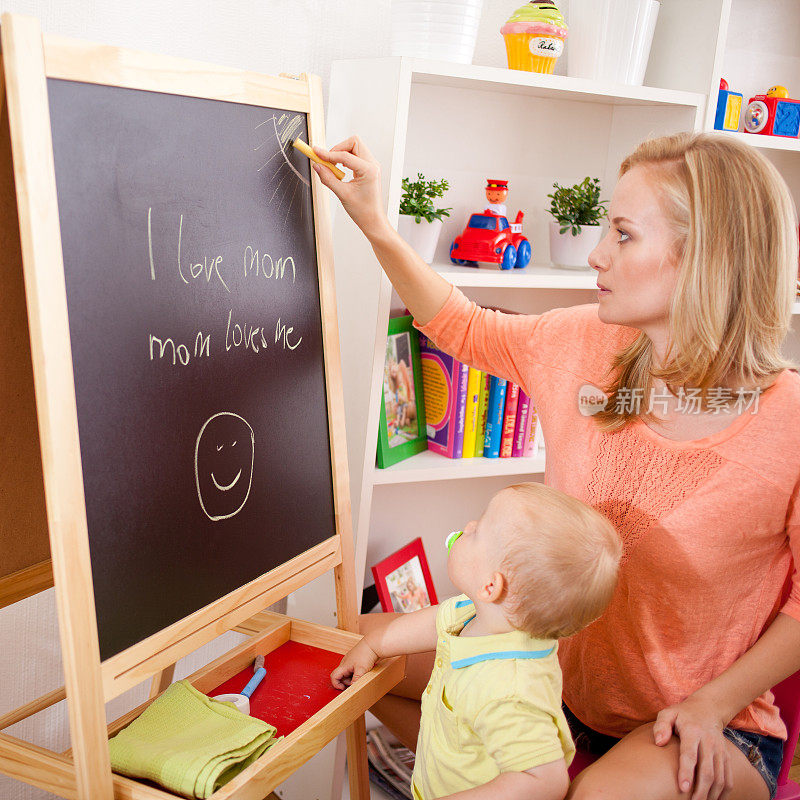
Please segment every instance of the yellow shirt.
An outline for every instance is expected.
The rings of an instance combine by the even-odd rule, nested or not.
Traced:
[[[475,615],[474,604],[463,594],[443,602],[437,611],[436,624],[438,637],[434,669],[422,698],[422,716],[412,783],[415,800],[431,800],[487,783],[503,772],[522,771],[563,758],[568,765],[572,760],[575,750],[561,706],[562,679],[557,657],[557,641],[535,639],[520,631],[488,636],[460,637],[460,632]]]

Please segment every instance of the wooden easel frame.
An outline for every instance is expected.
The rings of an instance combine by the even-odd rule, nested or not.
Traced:
[[[111,773],[106,738],[129,723],[146,705],[106,727],[104,703],[143,681],[153,677],[151,700],[170,683],[175,661],[233,628],[255,634],[251,640],[189,678],[202,691],[242,669],[256,652],[267,652],[291,638],[344,653],[356,640],[357,619],[351,518],[328,197],[317,177],[312,178],[336,529],[330,538],[266,574],[101,663],[93,592],[83,485],[46,79],[55,78],[306,112],[310,143],[324,143],[321,83],[317,76],[276,77],[42,35],[37,19],[3,13],[1,35],[5,95],[16,198],[46,509],[66,686],[0,718],[0,729],[67,697],[73,748],[69,755],[59,755],[0,733],[0,768],[5,773],[65,797],[87,800],[173,798],[172,794]],[[401,658],[385,662],[327,706],[213,796],[220,799],[260,799],[346,727],[352,797],[369,798],[363,712],[403,677]],[[334,573],[339,630],[323,628],[276,615],[260,614],[262,609],[331,569]]]

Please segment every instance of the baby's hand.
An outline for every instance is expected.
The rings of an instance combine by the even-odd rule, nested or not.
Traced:
[[[365,638],[358,642],[343,658],[339,665],[331,674],[331,681],[333,686],[338,689],[344,689],[358,679],[371,670],[378,659],[377,655],[367,643]]]

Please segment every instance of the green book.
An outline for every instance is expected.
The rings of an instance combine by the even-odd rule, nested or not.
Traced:
[[[491,376],[486,373],[481,373],[481,379],[480,390],[478,402],[477,423],[474,457],[483,456],[484,446],[484,438],[486,422],[489,390],[489,383]]]

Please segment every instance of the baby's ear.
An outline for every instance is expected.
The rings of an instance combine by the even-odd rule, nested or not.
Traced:
[[[508,583],[504,574],[500,572],[494,572],[481,588],[480,593],[480,599],[486,602],[499,603],[503,601],[507,595]]]

